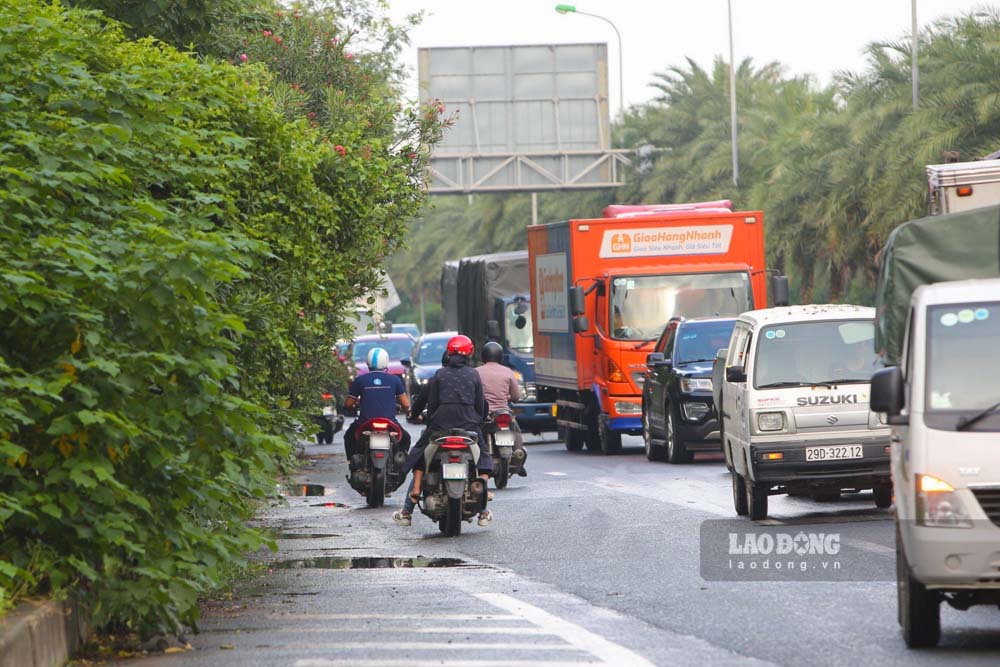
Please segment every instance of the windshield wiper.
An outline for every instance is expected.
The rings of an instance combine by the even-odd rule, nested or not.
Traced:
[[[860,383],[867,382],[870,380],[855,378],[840,378],[836,379],[808,383],[812,386],[834,387],[841,384]]]
[[[1000,402],[998,402],[981,411],[970,417],[963,417],[959,419],[956,425],[956,430],[961,431],[966,430],[983,419],[996,411],[1000,406]]]
[[[805,386],[804,383],[796,381],[783,381],[779,382],[775,382],[757,386],[757,389],[777,388],[790,387],[798,387]]]
[[[657,340],[657,338],[650,338],[652,339],[647,339],[640,342],[635,346],[631,349],[637,350]]]
[[[702,359],[684,360],[680,363],[684,364],[697,363],[714,362],[714,358],[709,359]]]

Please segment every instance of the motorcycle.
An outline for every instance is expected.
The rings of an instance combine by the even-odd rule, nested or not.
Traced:
[[[321,393],[322,403],[321,407],[322,411],[322,415],[313,415],[313,420],[322,429],[315,435],[316,443],[320,445],[327,444],[332,444],[335,433],[340,431],[344,422],[344,416],[339,412],[337,398],[334,393],[327,392]]]
[[[358,425],[354,430],[359,450],[355,457],[362,459],[355,468],[346,476],[351,487],[365,497],[368,507],[377,508],[383,506],[386,492],[394,491],[403,481],[402,470],[407,454],[397,446],[402,437],[401,427],[387,419],[375,418]]]
[[[486,508],[487,495],[485,481],[477,476],[476,464],[479,458],[480,450],[475,434],[459,429],[453,429],[433,438],[428,445],[424,453],[426,469],[422,485],[421,501],[418,505],[423,513],[438,524],[440,531],[449,537],[460,534],[462,521],[470,521]]]
[[[517,474],[524,463],[525,455],[524,450],[514,450],[515,434],[510,428],[513,418],[512,412],[508,410],[496,410],[490,414],[483,426],[484,437],[487,439],[494,464],[493,478],[497,489],[502,489],[506,487],[510,477]]]

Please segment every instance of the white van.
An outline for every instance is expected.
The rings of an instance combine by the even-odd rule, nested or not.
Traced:
[[[725,457],[732,476],[735,512],[759,521],[767,516],[768,496],[784,493],[834,497],[843,491],[873,490],[877,507],[889,507],[892,497],[889,464],[889,430],[869,408],[870,379],[878,363],[874,351],[874,309],[847,305],[809,305],[750,311],[738,317],[728,348],[720,415]]]
[[[872,408],[886,413],[893,430],[892,467],[896,508],[898,617],[906,643],[912,647],[934,646],[940,638],[940,605],[943,600],[959,610],[978,604],[1000,605],[1000,372],[1000,278],[940,283],[918,287],[911,298],[900,365],[878,370],[872,381]]]

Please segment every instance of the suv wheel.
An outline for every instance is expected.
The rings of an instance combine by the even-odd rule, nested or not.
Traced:
[[[665,451],[664,447],[658,445],[654,445],[652,441],[652,428],[649,422],[648,410],[644,407],[642,418],[642,434],[646,458],[650,461],[663,461],[665,458]]]
[[[673,464],[677,464],[690,462],[693,458],[693,454],[687,450],[686,445],[683,441],[678,438],[675,428],[674,410],[670,406],[666,406],[664,412],[666,443],[667,441],[667,457],[669,462]]]

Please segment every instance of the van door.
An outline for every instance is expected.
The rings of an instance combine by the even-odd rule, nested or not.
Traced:
[[[722,404],[720,408],[720,414],[726,441],[722,444],[728,467],[733,465],[733,452],[738,451],[742,427],[738,415],[738,406],[743,399],[739,397],[742,390],[738,384],[726,382],[722,395]],[[741,365],[745,356],[746,343],[749,337],[749,326],[742,322],[737,322],[732,335],[725,365],[726,369],[733,366]]]

